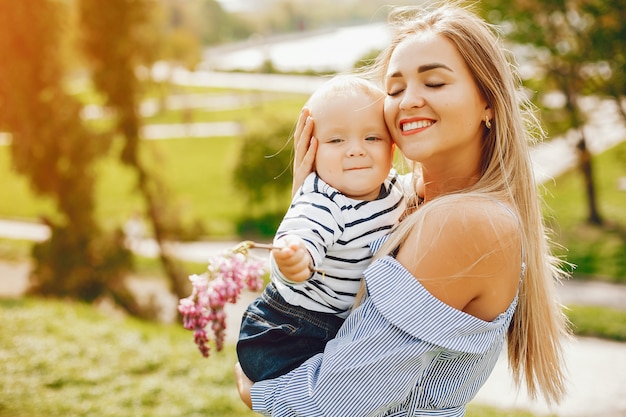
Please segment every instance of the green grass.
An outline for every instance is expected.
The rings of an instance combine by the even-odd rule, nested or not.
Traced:
[[[241,402],[235,390],[233,368],[237,358],[231,345],[207,359],[199,354],[192,340],[192,333],[177,325],[158,325],[127,318],[116,318],[83,304],[35,299],[0,301],[3,320],[0,324],[0,413],[3,417],[130,416],[254,416]]]
[[[205,230],[214,236],[232,236],[234,232],[234,222],[245,206],[232,185],[231,174],[234,165],[238,140],[230,137],[215,137],[202,139],[178,139],[159,141],[146,141],[143,145],[143,153],[150,166],[164,181],[170,204],[176,209],[183,224],[189,224],[197,220],[202,222]],[[142,200],[135,188],[135,173],[117,163],[117,149],[113,149],[110,155],[98,165],[98,169],[101,174],[97,192],[98,204],[97,216],[107,228],[122,224],[133,212],[142,208]]]
[[[201,356],[192,340],[192,334],[181,326],[149,323],[104,312],[91,306],[74,302],[27,298],[18,300],[0,300],[0,415],[4,417],[73,417],[88,416],[109,417],[198,416],[241,417],[258,415],[251,412],[241,403],[235,388],[233,369],[236,359],[234,347],[227,345],[222,352],[212,351],[208,360]],[[467,417],[531,417],[532,414],[470,405]]]
[[[581,336],[596,337],[618,341],[622,342],[626,342],[626,311],[595,306],[582,306],[574,305],[567,308],[566,313],[573,325],[573,329],[576,335]]]
[[[582,176],[578,170],[572,170],[558,177],[554,183],[547,183],[544,189],[546,202],[551,210],[545,212],[554,233],[553,239],[563,247],[558,254],[577,266],[573,277],[601,279],[626,283],[626,191],[620,190],[617,185],[620,178],[626,177],[626,142],[622,142],[614,148],[593,158],[594,177],[597,190],[598,209],[606,224],[600,227],[587,224],[587,203]]]
[[[491,407],[480,406],[469,404],[467,408],[465,416],[468,417],[532,417],[535,415],[532,413],[521,410],[505,410],[497,408]]]

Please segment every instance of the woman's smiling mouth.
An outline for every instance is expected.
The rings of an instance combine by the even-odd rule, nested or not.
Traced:
[[[434,121],[430,120],[422,119],[420,120],[413,121],[407,122],[401,122],[401,130],[402,132],[406,132],[425,128],[433,125]]]

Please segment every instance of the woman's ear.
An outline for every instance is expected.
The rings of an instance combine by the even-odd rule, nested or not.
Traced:
[[[488,117],[489,120],[492,120],[494,117],[494,113],[492,109],[488,104],[485,108],[485,116]]]

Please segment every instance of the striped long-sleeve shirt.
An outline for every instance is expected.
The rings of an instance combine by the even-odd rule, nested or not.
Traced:
[[[484,321],[448,306],[429,293],[411,273],[392,257],[386,256],[374,262],[364,273],[369,296],[348,318],[335,338],[328,343],[324,353],[315,356],[293,371],[276,379],[258,382],[253,385],[251,392],[254,410],[268,416],[282,417],[391,416],[438,416],[455,417],[464,415],[466,404],[474,397],[493,369],[506,339],[506,334],[517,303],[517,295],[506,310],[491,322]]]
[[[308,176],[300,189],[297,193],[276,234],[276,240],[288,234],[301,237],[311,255],[315,272],[310,279],[302,283],[289,282],[280,272],[272,258],[270,260],[272,281],[283,298],[289,303],[309,310],[334,314],[345,318],[352,306],[362,278],[363,271],[370,263],[372,256],[369,246],[371,242],[387,234],[397,223],[405,208],[404,192],[396,172],[392,169],[389,175],[381,186],[381,191],[378,198],[372,201],[365,201],[349,198],[326,183],[314,173]]]

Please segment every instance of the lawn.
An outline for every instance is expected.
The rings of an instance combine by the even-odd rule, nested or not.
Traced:
[[[237,358],[231,346],[220,353],[214,352],[208,361],[200,355],[192,341],[192,334],[178,325],[160,325],[103,313],[90,306],[78,303],[32,299],[0,301],[0,308],[3,319],[0,323],[0,414],[6,417],[39,417],[96,416],[100,417],[205,416],[254,416],[241,402],[235,390],[233,368]]]

